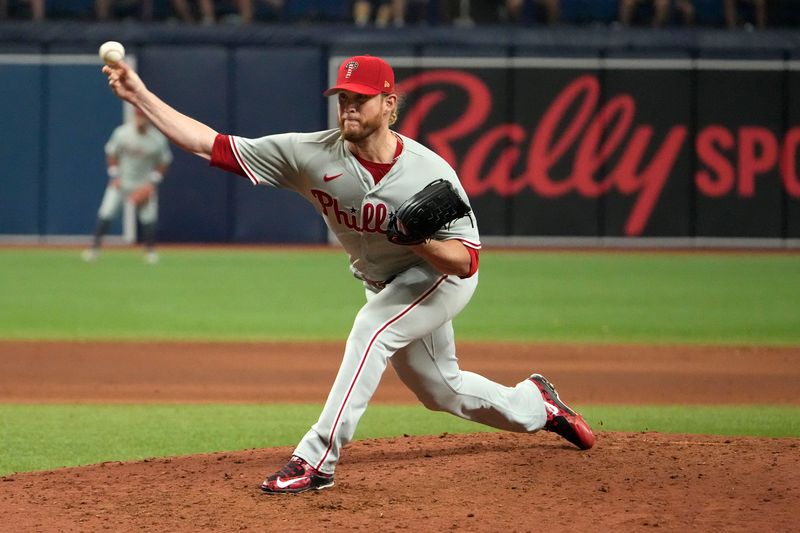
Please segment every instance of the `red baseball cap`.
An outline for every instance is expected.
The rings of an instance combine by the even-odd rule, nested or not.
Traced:
[[[323,94],[329,96],[343,90],[347,90],[360,94],[369,95],[386,94],[394,92],[395,83],[393,70],[387,62],[377,57],[368,55],[354,56],[343,61],[338,70],[336,85],[326,90]]]

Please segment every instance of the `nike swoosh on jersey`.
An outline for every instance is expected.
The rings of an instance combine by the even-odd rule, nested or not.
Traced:
[[[323,176],[323,180],[324,182],[328,182],[337,178],[343,175],[343,173],[338,173],[340,174],[332,175],[330,176],[326,174]]]

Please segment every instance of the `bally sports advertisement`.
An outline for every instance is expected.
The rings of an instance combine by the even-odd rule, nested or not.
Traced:
[[[793,62],[669,59],[457,58],[391,58],[404,101],[396,129],[432,148],[454,167],[468,192],[485,235],[607,237],[800,238],[800,70]]]

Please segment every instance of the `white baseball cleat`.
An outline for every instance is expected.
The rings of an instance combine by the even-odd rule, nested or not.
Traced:
[[[154,251],[150,251],[145,254],[144,260],[146,264],[150,265],[154,265],[158,263],[160,259],[158,254]]]

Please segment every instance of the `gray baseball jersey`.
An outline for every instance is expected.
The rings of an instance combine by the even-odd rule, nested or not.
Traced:
[[[164,135],[154,127],[148,126],[144,133],[139,133],[134,122],[129,122],[116,128],[105,145],[105,154],[116,158],[119,174],[120,188],[113,187],[110,183],[106,188],[98,212],[98,217],[108,221],[118,215],[125,200],[132,191],[148,183],[152,171],[171,163],[172,155],[168,141]],[[136,211],[141,224],[153,224],[158,219],[158,196],[155,192],[147,202]]]
[[[423,261],[408,248],[390,243],[384,235],[389,213],[434,179],[443,178],[451,182],[466,201],[466,196],[453,170],[446,162],[424,146],[403,136],[403,151],[387,175],[375,186],[371,175],[346,148],[340,138],[339,129],[310,133],[292,133],[268,136],[252,140],[232,136],[242,166],[253,183],[293,189],[308,199],[324,219],[349,255],[353,274],[362,279],[383,281]],[[458,238],[469,247],[480,248],[478,230],[473,216],[459,219],[435,235],[440,240]]]
[[[116,156],[121,184],[124,190],[132,190],[147,183],[151,172],[160,166],[171,164],[172,156],[166,137],[154,127],[149,126],[144,133],[139,133],[134,122],[129,122],[115,128],[105,147],[106,156]]]
[[[333,473],[342,447],[351,439],[390,359],[399,377],[428,408],[447,412],[497,428],[531,433],[543,427],[546,420],[544,404],[538,389],[527,378],[512,388],[459,369],[451,320],[466,306],[477,286],[477,274],[467,278],[441,274],[407,247],[390,243],[384,235],[390,212],[434,179],[442,178],[451,182],[467,202],[467,198],[454,171],[442,158],[410,138],[399,136],[404,148],[387,174],[377,184],[340,138],[339,129],[310,133],[288,133],[253,139],[219,135],[212,154],[212,164],[246,175],[253,183],[293,189],[312,203],[349,254],[352,273],[364,281],[367,302],[357,314],[345,348],[343,360],[318,422],[308,431],[294,452],[323,473]],[[435,234],[438,240],[459,239],[466,247],[481,248],[475,216],[461,218]]]

